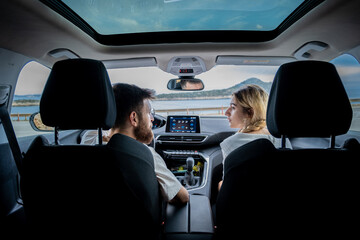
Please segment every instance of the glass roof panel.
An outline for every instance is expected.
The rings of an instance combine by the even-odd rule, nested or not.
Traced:
[[[276,29],[304,0],[210,0],[101,0],[62,0],[68,6],[93,28],[98,33],[104,35],[151,32],[182,31],[215,30],[240,30],[263,31],[270,31]]]

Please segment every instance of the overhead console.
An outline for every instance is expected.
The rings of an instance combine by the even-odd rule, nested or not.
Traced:
[[[195,76],[207,71],[205,63],[202,58],[195,56],[180,56],[176,57],[173,57],[169,62],[167,67],[166,72],[170,73],[176,76]]]

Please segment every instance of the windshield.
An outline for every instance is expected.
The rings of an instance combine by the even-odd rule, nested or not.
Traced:
[[[201,91],[188,92],[180,91],[171,91],[167,89],[167,83],[174,75],[164,72],[156,67],[131,68],[125,69],[112,69],[108,70],[112,84],[119,82],[133,84],[143,88],[150,88],[156,90],[156,98],[152,103],[153,107],[159,115],[165,116],[173,114],[180,114],[213,115],[224,115],[226,109],[229,105],[232,93],[239,89],[241,85],[248,84],[256,84],[262,87],[269,93],[273,79],[278,67],[270,66],[216,66],[208,72],[196,76],[204,81],[205,88]]]
[[[157,114],[162,116],[182,114],[191,114],[205,116],[223,116],[230,103],[231,94],[238,89],[243,84],[255,83],[261,86],[269,92],[273,79],[279,66],[269,66],[259,65],[255,66],[247,65],[218,65],[206,72],[195,76],[204,82],[204,90],[191,92],[177,91],[171,91],[167,89],[167,82],[175,76],[167,73],[156,67],[125,68],[117,69],[108,69],[109,76],[112,83],[120,82],[134,84],[143,88],[150,88],[156,91],[157,97],[152,103],[154,109]],[[20,74],[11,110],[11,117],[17,136],[24,136],[39,134],[30,127],[28,119],[32,113],[39,111],[39,105],[41,94],[50,71],[51,70],[35,62],[30,62],[23,69]],[[353,108],[353,118],[351,129],[358,132],[360,128],[359,115],[359,104],[360,100],[359,87],[360,66],[357,60],[349,55],[342,55],[332,61],[336,66],[341,77]]]

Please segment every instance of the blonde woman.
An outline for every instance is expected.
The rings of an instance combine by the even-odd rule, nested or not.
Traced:
[[[231,128],[235,128],[239,129],[238,132],[224,140],[220,145],[223,156],[223,166],[226,158],[233,150],[251,141],[261,138],[265,138],[271,141],[275,147],[281,147],[281,140],[273,137],[266,128],[266,113],[268,98],[267,92],[259,86],[255,85],[246,85],[233,93],[229,108],[226,110],[225,114],[227,117]],[[289,140],[287,140],[286,146],[291,147]],[[220,189],[222,182],[221,180],[219,183],[219,189]]]

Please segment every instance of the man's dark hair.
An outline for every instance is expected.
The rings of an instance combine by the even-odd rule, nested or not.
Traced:
[[[118,83],[113,85],[113,89],[115,98],[117,111],[117,115],[114,127],[118,127],[123,126],[129,116],[132,111],[135,111],[142,118],[141,111],[143,107],[143,102],[146,98],[150,100],[155,98],[155,91],[151,89],[143,88],[133,85],[122,83]]]

